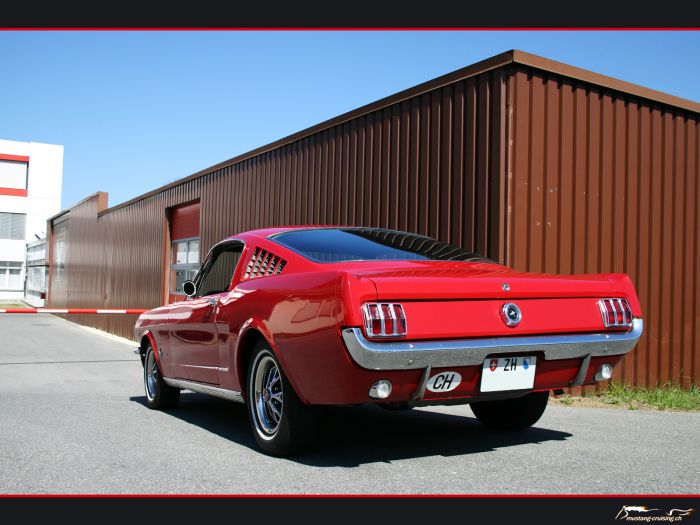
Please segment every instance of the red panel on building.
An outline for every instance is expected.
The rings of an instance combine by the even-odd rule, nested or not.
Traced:
[[[189,204],[172,209],[171,235],[171,240],[175,240],[196,237],[200,237],[200,202]]]
[[[26,189],[10,188],[4,188],[0,187],[0,195],[17,196],[27,197],[28,195],[28,190]]]
[[[4,154],[0,153],[0,160],[10,161],[21,162],[25,162],[25,163],[29,162],[30,157],[29,156],[25,156],[9,154]]]

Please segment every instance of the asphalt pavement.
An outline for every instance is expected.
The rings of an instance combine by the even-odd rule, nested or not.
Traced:
[[[534,428],[514,433],[499,433],[483,429],[466,406],[422,408],[404,412],[388,412],[373,406],[327,409],[314,449],[294,458],[278,459],[261,454],[254,444],[244,406],[184,391],[179,407],[171,412],[150,411],[144,404],[141,361],[132,352],[134,345],[107,337],[51,315],[0,315],[0,493],[112,493],[145,494],[179,493],[310,494],[455,494],[700,493],[700,413],[661,412],[550,406]]]

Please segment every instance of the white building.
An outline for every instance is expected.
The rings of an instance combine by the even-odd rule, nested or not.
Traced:
[[[61,210],[61,193],[63,162],[63,146],[30,142],[23,142],[0,140],[0,299],[20,299],[24,298],[25,260],[27,244],[46,236],[46,220]]]

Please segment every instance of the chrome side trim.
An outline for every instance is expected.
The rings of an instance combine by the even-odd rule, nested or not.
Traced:
[[[544,336],[522,336],[436,341],[400,342],[373,342],[366,339],[360,328],[346,328],[342,330],[342,336],[346,346],[353,359],[363,368],[374,370],[413,369],[431,367],[469,366],[480,365],[488,355],[518,352],[542,352],[546,360],[582,358],[589,354],[593,357],[625,354],[633,349],[643,332],[643,319],[634,319],[631,330],[627,332],[594,333]]]
[[[190,381],[163,377],[166,384],[172,387],[194,391],[194,392],[206,394],[231,401],[242,403],[244,402],[241,392],[235,391],[200,383]]]

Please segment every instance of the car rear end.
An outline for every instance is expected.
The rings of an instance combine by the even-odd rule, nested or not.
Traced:
[[[525,393],[590,384],[611,378],[613,369],[635,345],[643,330],[640,306],[629,278],[622,274],[571,276],[537,275],[511,272],[494,263],[414,263],[411,268],[373,270],[369,269],[348,273],[348,281],[371,281],[376,291],[376,299],[353,304],[346,309],[341,332],[346,350],[358,368],[375,371],[376,381],[367,386],[367,401],[419,404],[465,402],[521,396]],[[400,371],[405,371],[410,386],[395,383],[403,380]]]
[[[316,272],[337,271],[336,333],[314,333],[314,346],[323,345],[323,350],[314,350],[305,342],[289,350],[289,364],[295,368],[293,376],[305,377],[298,385],[300,396],[310,404],[337,404],[371,402],[389,404],[429,404],[469,402],[520,397],[528,393],[588,384],[611,378],[612,369],[633,349],[643,330],[641,309],[630,278],[623,274],[570,275],[564,276],[516,272],[476,254],[418,234],[373,228],[345,227],[302,228],[273,235],[269,239],[314,264]],[[309,359],[313,361],[312,373],[307,372]],[[329,350],[338,345],[339,352]]]

